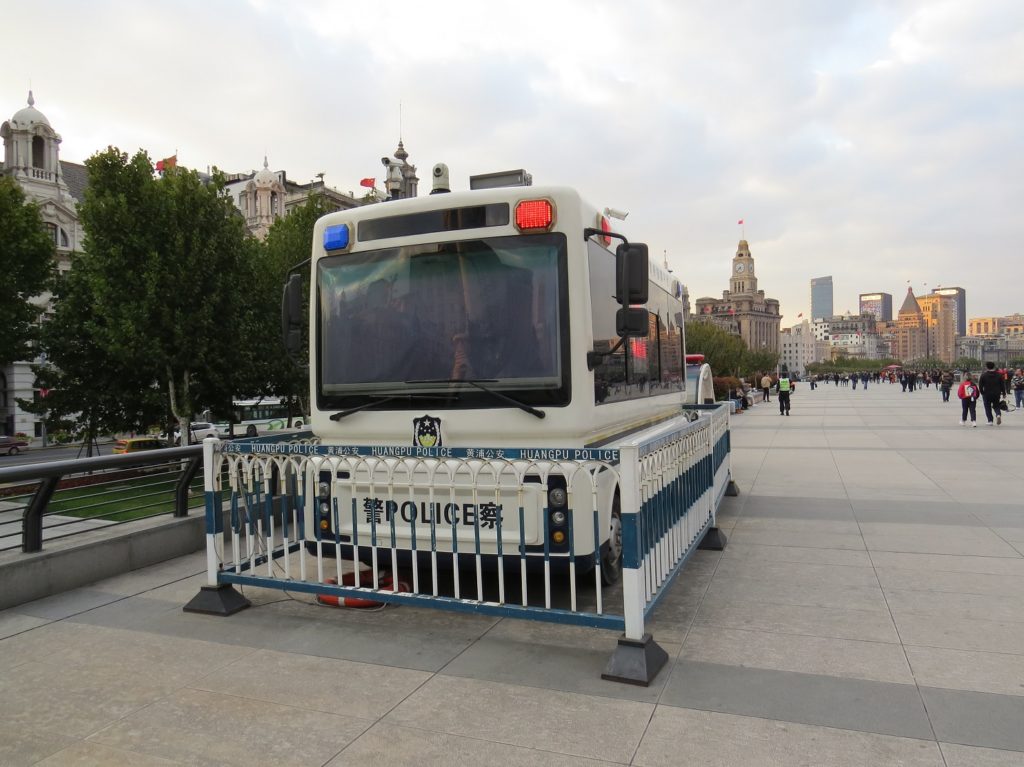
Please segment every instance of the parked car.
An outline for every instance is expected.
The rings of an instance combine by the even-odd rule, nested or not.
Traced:
[[[190,430],[192,434],[192,443],[198,443],[209,436],[220,438],[220,432],[216,425],[209,422],[192,422],[190,425]],[[181,445],[181,435],[180,430],[176,430],[174,434],[174,445]]]
[[[29,448],[29,441],[11,436],[0,436],[0,454],[15,455],[21,451]]]
[[[135,438],[121,439],[116,442],[112,452],[115,454],[124,454],[164,448],[165,444],[157,437],[137,437]]]

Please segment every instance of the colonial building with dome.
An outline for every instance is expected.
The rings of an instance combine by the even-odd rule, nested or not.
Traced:
[[[721,299],[702,297],[695,300],[695,319],[712,323],[740,337],[750,350],[779,352],[779,334],[781,319],[779,300],[765,297],[764,291],[758,289],[754,260],[746,240],[740,240],[732,264],[732,272],[728,290],[723,291]]]
[[[33,93],[29,91],[26,105],[0,126],[0,136],[3,140],[5,155],[1,173],[17,181],[27,198],[38,205],[43,219],[53,238],[61,268],[67,268],[71,252],[81,247],[83,234],[78,219],[77,206],[81,201],[87,181],[86,168],[82,165],[59,160],[59,148],[62,138],[52,127],[43,113],[36,108]]]
[[[60,137],[44,114],[36,108],[33,93],[29,91],[26,105],[0,126],[4,147],[4,159],[0,174],[12,177],[20,186],[28,200],[37,204],[43,221],[53,240],[56,250],[58,269],[69,269],[71,252],[82,248],[83,234],[77,210],[87,184],[86,168],[82,165],[59,160]],[[16,398],[33,400],[35,390],[35,378],[30,361],[19,361],[0,366],[0,434],[24,433],[32,437],[42,436],[42,423],[36,416],[22,411],[17,405]],[[48,297],[42,296],[39,301],[45,302]]]
[[[262,170],[245,173],[227,174],[226,190],[241,214],[251,235],[259,239],[265,239],[274,222],[290,213],[292,209],[305,203],[312,193],[323,194],[331,211],[343,210],[361,205],[364,201],[355,197],[351,191],[347,194],[326,186],[323,181],[323,174],[319,174],[318,180],[303,184],[289,180],[284,170],[271,171],[265,155]]]

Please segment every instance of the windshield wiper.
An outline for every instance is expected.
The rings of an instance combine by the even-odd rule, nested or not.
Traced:
[[[341,411],[330,416],[330,420],[337,421],[351,414],[392,401],[400,399],[410,400],[415,398],[420,399],[424,398],[431,399],[441,399],[446,398],[442,395],[429,395],[395,394],[382,396],[378,395],[371,395],[371,400],[361,405]]]
[[[408,385],[417,384],[468,384],[500,400],[510,404],[538,418],[542,419],[546,417],[546,413],[530,406],[503,393],[483,385],[497,383],[497,379],[422,379],[403,382]]]

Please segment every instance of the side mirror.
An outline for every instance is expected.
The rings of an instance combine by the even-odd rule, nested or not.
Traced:
[[[620,338],[635,337],[647,337],[649,333],[649,312],[646,308],[632,307],[618,309],[616,316],[616,328],[617,334]]]
[[[302,294],[303,283],[301,274],[290,274],[284,287],[281,306],[282,318],[282,340],[288,355],[294,359],[301,352],[302,342],[302,330],[304,316]]]
[[[619,304],[625,307],[631,305],[646,304],[648,300],[649,258],[647,245],[642,243],[620,244],[616,250],[616,299]]]

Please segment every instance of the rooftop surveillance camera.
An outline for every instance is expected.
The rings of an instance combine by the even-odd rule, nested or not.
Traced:
[[[382,165],[387,166],[391,165],[391,161],[389,157],[386,156],[381,158]]]
[[[433,181],[431,194],[450,192],[449,169],[447,165],[443,163],[438,163],[433,166],[432,173]]]
[[[604,214],[612,218],[624,221],[628,216],[628,212],[608,207],[604,208]]]

